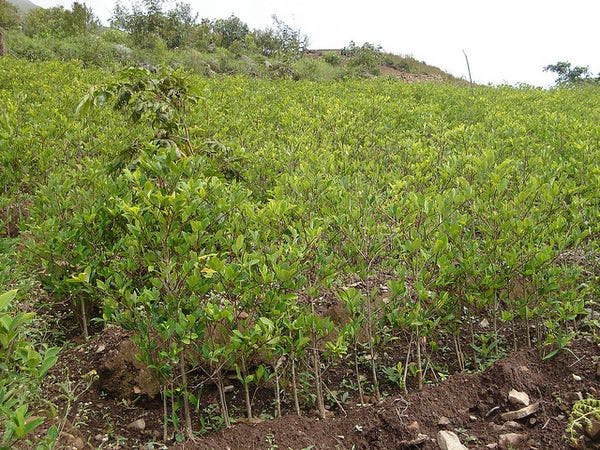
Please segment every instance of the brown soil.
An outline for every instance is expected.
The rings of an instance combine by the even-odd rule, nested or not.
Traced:
[[[468,448],[485,448],[486,444],[498,442],[499,435],[513,431],[528,436],[522,448],[555,449],[568,448],[561,439],[571,406],[580,396],[598,396],[600,347],[591,341],[580,340],[550,361],[542,361],[535,350],[521,350],[499,361],[481,374],[457,374],[438,385],[404,395],[397,392],[378,405],[358,407],[354,398],[344,405],[346,415],[336,411],[336,416],[326,420],[285,414],[283,418],[250,424],[240,421],[229,429],[206,435],[191,442],[179,445],[178,449],[311,449],[368,449],[439,448],[435,442],[440,417],[445,416],[450,422],[446,429],[454,431]],[[55,423],[65,423],[58,448],[136,448],[149,442],[159,442],[162,435],[162,404],[157,386],[134,356],[136,350],[127,332],[110,326],[102,334],[75,348],[64,350],[46,385],[46,397],[58,405],[58,418]],[[517,431],[504,427],[500,414],[513,409],[506,399],[510,388],[528,392],[532,403],[539,402],[540,408],[536,415],[520,420]],[[256,412],[270,408],[270,390],[260,390],[256,399]],[[241,395],[237,392],[228,395],[237,418],[243,414]],[[216,402],[216,395],[210,385],[201,396],[203,405]],[[142,431],[127,426],[142,417],[146,424]],[[66,386],[74,393],[70,396],[65,394]],[[582,378],[578,382],[572,375]]]
[[[572,347],[571,352],[564,352],[552,360],[543,363],[535,350],[523,350],[501,360],[484,373],[474,375],[458,374],[437,386],[431,386],[405,396],[393,396],[377,406],[347,410],[347,416],[322,421],[294,416],[252,425],[242,424],[195,442],[183,444],[178,448],[187,450],[214,449],[267,449],[271,441],[281,448],[299,449],[308,447],[316,449],[341,448],[369,449],[438,448],[435,442],[440,417],[445,416],[452,422],[446,428],[456,433],[469,448],[486,448],[486,444],[497,443],[500,435],[516,430],[502,429],[501,413],[514,409],[507,403],[507,394],[511,388],[528,392],[532,402],[540,402],[540,410],[534,416],[519,421],[520,428],[515,432],[526,434],[527,438],[522,448],[563,449],[568,447],[561,439],[570,409],[580,392],[583,397],[590,395],[598,397],[598,360],[600,353],[598,345],[581,340]],[[419,444],[419,434],[428,436],[426,440]],[[574,379],[573,374],[581,377],[581,382]]]

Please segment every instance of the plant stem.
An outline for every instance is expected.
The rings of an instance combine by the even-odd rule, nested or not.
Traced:
[[[193,434],[189,401],[187,376],[185,364],[185,357],[182,351],[180,358],[180,372],[182,381],[184,412],[186,431],[188,437],[192,438]]]
[[[294,406],[297,415],[301,417],[301,412],[299,403],[298,394],[296,374],[296,360],[293,352],[291,355],[291,362],[292,382],[293,398]]]
[[[217,386],[219,394],[220,404],[224,422],[226,427],[228,428],[231,426],[229,417],[228,412],[227,404],[222,381],[222,376],[219,368],[216,373],[217,381]]]
[[[164,385],[162,391],[163,389],[163,440],[165,443],[168,439],[168,421],[167,400],[167,392],[166,385]]]
[[[247,373],[245,357],[242,357],[241,361],[242,365],[242,372],[244,393],[247,412],[247,419],[253,419],[252,411],[252,407],[250,394],[249,389],[249,383],[245,380],[247,380]]]
[[[361,379],[360,376],[359,368],[358,355],[358,351],[355,339],[354,346],[354,354],[355,370],[358,389],[359,397],[361,405],[364,405],[364,398]]]
[[[275,417],[280,417],[282,416],[281,409],[281,398],[280,391],[279,372],[276,364],[274,368],[275,376],[275,396],[276,406]]]
[[[86,308],[86,304],[85,299],[81,298],[80,301],[81,312],[82,322],[82,326],[84,338],[87,340],[89,337],[87,319]]]

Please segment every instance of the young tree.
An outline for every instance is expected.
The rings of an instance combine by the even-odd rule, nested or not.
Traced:
[[[185,41],[188,34],[196,22],[198,16],[193,13],[190,5],[185,3],[177,3],[171,10],[164,10],[163,0],[143,0],[141,4],[135,3],[129,8],[120,3],[115,6],[110,22],[112,26],[128,33],[138,45],[143,45],[154,37],[160,37],[170,49],[178,47]]]
[[[71,11],[62,7],[45,8],[37,8],[32,10],[26,15],[24,23],[24,30],[29,36],[38,35],[72,36],[85,34],[94,31],[99,25],[99,21],[91,9],[82,3],[74,2]]]
[[[216,20],[213,24],[213,30],[222,37],[222,45],[227,48],[237,41],[243,41],[245,37],[249,34],[249,26],[236,16],[232,14],[229,18]]]
[[[549,72],[554,72],[557,76],[555,83],[557,85],[573,84],[583,82],[591,82],[600,80],[600,73],[598,78],[594,78],[590,72],[588,66],[575,66],[574,68],[570,62],[561,61],[554,64],[548,65],[544,67],[544,71]]]

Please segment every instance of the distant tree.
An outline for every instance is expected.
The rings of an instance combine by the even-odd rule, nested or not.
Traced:
[[[212,25],[213,31],[217,33],[221,36],[221,45],[224,47],[229,48],[235,41],[242,42],[249,33],[249,29],[248,25],[235,15],[232,15],[226,19],[219,19],[214,21]]]
[[[20,24],[20,17],[17,8],[6,0],[0,0],[0,29],[8,29],[16,27]]]
[[[562,61],[544,67],[544,71],[556,73],[557,77],[555,81],[556,85],[574,84],[584,82],[598,82],[600,79],[600,73],[596,79],[590,72],[588,66],[578,66],[572,67],[571,63]]]
[[[364,74],[370,74],[375,75],[379,74],[379,67],[383,60],[382,46],[366,42],[361,46],[357,46],[355,42],[351,41],[348,46],[342,49],[341,55],[349,58],[348,65],[353,68]]]
[[[43,8],[35,8],[28,12],[24,21],[24,30],[29,36],[38,35],[71,36],[85,34],[96,30],[99,26],[99,21],[91,9],[82,3],[74,2],[70,10],[61,7]]]
[[[279,53],[285,55],[299,57],[307,50],[309,41],[307,35],[303,34],[299,29],[295,29],[290,26],[281,20],[275,14],[272,17],[274,28],[268,28],[264,30],[257,30],[253,31],[254,40],[259,49],[264,56],[272,56]]]
[[[143,47],[158,37],[162,39],[169,48],[175,48],[180,46],[187,40],[187,36],[196,22],[198,16],[193,13],[190,5],[185,3],[178,3],[170,10],[164,10],[164,0],[142,0],[142,3],[132,3],[130,8],[125,6],[121,3],[116,3],[110,22],[113,27],[129,33],[136,44]]]

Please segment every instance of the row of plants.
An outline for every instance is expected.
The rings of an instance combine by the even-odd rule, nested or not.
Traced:
[[[14,101],[17,85],[2,93],[15,103],[5,119],[9,124],[30,107],[45,115],[48,102],[66,119],[49,138],[46,176],[30,181],[31,197],[13,180],[3,190],[8,202],[30,201],[21,263],[33,270],[56,303],[69,301],[85,335],[92,317],[130,329],[143,359],[161,383],[165,420],[164,439],[178,427],[191,436],[198,427],[193,418],[199,396],[198,386],[216,386],[224,426],[232,422],[225,382],[232,373],[237,377],[248,419],[257,415],[252,394],[258,387],[273,389],[273,416],[289,410],[305,414],[307,396],[323,418],[335,387],[327,385],[327,371],[337,365],[352,369],[351,385],[361,403],[381,399],[390,380],[402,388],[421,385],[453,370],[480,370],[517,345],[537,346],[546,358],[565,347],[579,329],[599,285],[578,254],[598,251],[600,176],[598,165],[597,91],[591,88],[552,91],[454,87],[441,85],[400,85],[382,80],[320,83],[281,81],[273,83],[247,79],[205,80],[178,71],[131,69],[84,94],[85,79],[97,84],[101,77],[92,71],[78,76],[63,104],[56,93],[45,99]],[[9,62],[24,78],[30,70],[54,71],[57,66]],[[55,149],[71,150],[75,138],[82,151],[52,171],[65,156]]]

